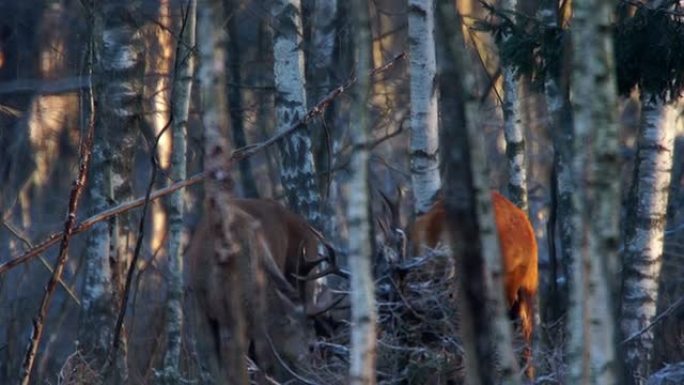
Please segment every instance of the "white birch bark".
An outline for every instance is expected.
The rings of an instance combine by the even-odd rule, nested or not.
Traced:
[[[645,91],[642,96],[642,118],[639,136],[632,195],[628,208],[623,260],[623,274],[622,313],[621,329],[624,337],[629,340],[625,346],[626,368],[628,372],[627,384],[644,384],[651,371],[651,361],[653,346],[653,329],[643,330],[646,326],[651,324],[656,314],[656,304],[662,256],[669,188],[671,176],[675,129],[672,125],[676,116],[675,110]]]
[[[618,384],[618,376],[616,369],[616,342],[611,284],[614,279],[615,262],[618,256],[619,216],[619,204],[620,200],[619,179],[614,177],[620,173],[617,115],[617,91],[611,29],[611,16],[613,9],[610,2],[598,0],[583,0],[574,2],[573,40],[574,52],[572,89],[574,110],[575,140],[573,169],[578,187],[574,194],[574,206],[577,210],[574,222],[575,228],[583,230],[575,234],[570,315],[568,330],[570,337],[570,382],[577,383]]]
[[[521,117],[521,105],[518,93],[519,82],[515,79],[514,70],[511,65],[504,65],[502,70],[503,74],[503,100],[504,134],[506,146],[506,150],[508,177],[508,184],[507,189],[512,202],[513,202],[524,211],[528,211],[527,185],[526,152],[525,140]]]
[[[510,63],[502,63],[503,89],[503,102],[502,106],[504,122],[504,134],[506,145],[506,154],[508,162],[508,191],[510,199],[524,211],[528,212],[527,191],[527,175],[524,130],[522,123],[521,102],[519,96],[519,83],[515,77],[515,69]],[[517,0],[506,0],[501,3],[502,11],[507,12],[515,12],[517,5]],[[511,37],[509,33],[503,33],[502,44],[506,43]]]
[[[273,0],[271,11],[273,19],[273,39],[274,73],[276,93],[276,122],[279,132],[287,129],[305,115],[307,107],[305,85],[305,68],[302,44],[301,0]],[[310,137],[301,128],[280,142],[281,161],[281,181],[290,205],[295,211],[304,216],[317,227],[321,223],[320,207],[320,199],[317,186]]]
[[[171,194],[167,205],[169,219],[167,292],[166,319],[167,346],[162,375],[162,383],[178,383],[181,379],[180,359],[181,355],[183,322],[183,292],[184,288],[183,271],[183,248],[181,243],[184,228],[183,223],[184,206],[183,188]],[[183,35],[179,37],[179,43],[177,51],[178,60],[173,80],[172,102],[172,111],[173,117],[172,130],[171,177],[174,181],[186,179],[186,146],[187,126],[191,96],[192,82],[194,71],[194,58],[196,11],[196,0],[188,0],[186,23],[182,29]]]
[[[615,304],[615,282],[618,276],[620,205],[621,196],[619,175],[621,170],[618,116],[618,104],[612,28],[613,4],[608,1],[597,1],[586,4],[586,11],[592,18],[593,39],[586,43],[593,56],[593,88],[587,88],[595,94],[592,106],[592,126],[595,132],[592,149],[593,162],[589,165],[594,171],[591,182],[592,206],[585,208],[584,217],[589,224],[589,256],[591,263],[589,267],[588,286],[589,292],[588,307],[591,338],[591,348],[590,382],[609,385],[619,383],[620,378],[617,369]]]
[[[96,106],[96,129],[98,140],[106,140],[110,150],[103,153],[103,158],[94,159],[94,163],[107,163],[102,181],[98,182],[98,200],[102,203],[120,202],[132,199],[131,178],[132,164],[137,135],[134,129],[140,116],[141,106],[143,65],[142,42],[138,25],[128,16],[136,11],[137,5],[115,1],[106,1],[94,7],[95,27],[95,69],[99,82],[95,88]],[[83,331],[85,337],[92,333],[103,333],[92,342],[103,343],[104,338],[112,338],[125,278],[125,272],[134,242],[129,216],[123,214],[110,223],[108,253],[105,253],[103,229],[98,238],[92,241],[91,245],[96,252],[86,264],[93,269],[86,276],[86,281],[94,284],[84,289],[84,297],[88,297],[84,311],[84,323],[92,328]],[[126,333],[122,333],[109,372],[105,375],[108,383],[126,383],[128,375],[126,360]],[[108,278],[103,277],[102,270],[110,274]],[[101,201],[103,194],[107,202]]]
[[[113,305],[113,285],[112,280],[113,272],[109,263],[110,231],[110,224],[106,221],[96,223],[90,231],[86,245],[85,256],[84,281],[81,297],[81,317],[79,331],[79,343],[92,351],[94,356],[105,355],[114,334],[113,330],[116,319],[116,309]],[[109,207],[110,197],[109,191],[111,170],[111,164],[107,161],[109,148],[102,131],[96,128],[96,136],[93,148],[92,165],[89,178],[90,185],[88,190],[92,213],[102,212]]]
[[[434,30],[434,0],[409,0],[409,10],[408,33],[410,60],[410,92],[411,102],[410,106],[411,122],[410,150],[411,176],[414,199],[414,211],[416,215],[421,215],[430,209],[441,186],[438,152],[439,148],[438,131],[438,88],[436,82],[436,60]]]
[[[371,59],[371,36],[368,3],[362,0],[354,0],[351,8],[356,16],[353,29],[356,63],[355,71],[358,77],[352,107],[353,120],[350,135],[355,149],[351,156],[350,167],[352,173],[349,184],[349,198],[347,210],[349,239],[348,250],[351,279],[351,331],[350,372],[349,383],[353,385],[371,385],[376,383],[376,315],[374,282],[372,275],[371,256],[372,250],[370,234],[370,190],[368,181],[369,163],[369,149],[364,145],[369,140],[370,122],[367,105],[370,86],[369,74]]]

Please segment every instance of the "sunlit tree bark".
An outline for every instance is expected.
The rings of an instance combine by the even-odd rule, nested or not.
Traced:
[[[682,187],[684,180],[684,136],[681,131],[683,122],[677,118],[677,128],[678,133],[675,139],[673,159],[673,167],[668,201],[667,220],[665,235],[665,241],[659,288],[657,313],[662,314],[671,311],[684,301],[684,285],[682,285],[681,254],[671,247],[681,242],[683,226],[681,222],[684,206],[684,191]],[[654,329],[654,357],[653,364],[655,369],[668,364],[673,361],[673,357],[684,357],[684,345],[677,339],[670,336],[679,335],[684,331],[684,324],[680,318],[674,317],[665,317]]]
[[[170,110],[171,75],[173,62],[173,51],[174,47],[171,29],[172,25],[171,7],[170,0],[161,0],[159,4],[157,22],[154,26],[154,40],[150,45],[154,48],[147,51],[146,77],[153,79],[151,90],[146,92],[145,100],[151,99],[151,116],[148,117],[154,136],[161,135],[157,145],[157,157],[159,162],[158,166],[164,170],[168,170],[171,162],[172,140],[172,129],[167,129],[162,135],[162,130],[169,124]],[[167,213],[162,201],[155,201],[151,207],[151,213],[152,227],[149,242],[151,248],[155,255],[163,254],[165,236],[167,231]]]
[[[168,272],[166,314],[167,347],[162,375],[162,383],[173,384],[181,382],[181,372],[180,363],[182,342],[181,338],[184,320],[183,309],[183,291],[184,287],[183,276],[184,269],[183,262],[183,248],[181,243],[184,225],[183,220],[184,207],[183,190],[179,190],[170,195],[168,206],[169,219],[168,252]],[[196,0],[190,0],[184,8],[183,17],[184,23],[181,27],[182,35],[178,37],[177,62],[173,83],[172,115],[173,113],[172,131],[171,176],[173,180],[182,180],[186,178],[186,139],[194,66],[195,29],[196,15]]]
[[[656,303],[663,249],[664,233],[673,155],[675,110],[650,93],[644,92],[642,96],[642,120],[639,132],[633,184],[627,208],[627,217],[623,256],[623,281],[621,329],[624,337],[629,340],[626,345],[625,360],[626,378],[628,384],[644,384],[651,371],[651,361],[653,350],[653,330],[645,328],[650,325],[656,314]]]

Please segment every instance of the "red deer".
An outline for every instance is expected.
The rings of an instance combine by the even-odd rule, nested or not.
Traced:
[[[312,282],[297,277],[309,274],[321,259],[317,255],[318,245],[325,240],[302,218],[286,209],[274,201],[257,199],[236,199],[229,201],[234,218],[230,231],[233,239],[241,243],[243,249],[234,257],[246,258],[249,265],[257,264],[265,271],[264,280],[265,299],[267,310],[271,316],[265,317],[266,334],[270,340],[271,354],[264,370],[282,377],[286,372],[282,364],[303,364],[309,354],[309,347],[314,338],[313,327],[307,315],[314,315],[327,309],[330,305],[315,304],[312,297]],[[200,326],[198,332],[205,354],[215,354],[208,359],[215,375],[220,375],[226,341],[224,335],[230,321],[229,306],[230,300],[226,285],[225,267],[214,257],[214,238],[206,214],[195,231],[187,250],[189,260],[192,288],[198,305]],[[254,345],[258,313],[250,292],[246,291],[241,304],[248,322],[247,340]],[[248,288],[254,283],[246,279],[243,287]],[[333,268],[312,277],[337,271]],[[300,307],[303,303],[307,314]]]
[[[524,211],[520,209],[498,192],[491,193],[496,226],[499,238],[504,272],[504,289],[511,316],[520,319],[521,330],[526,346],[523,356],[527,368],[527,375],[533,377],[533,370],[530,364],[531,357],[530,346],[534,323],[534,300],[538,286],[537,244],[533,229]],[[421,245],[434,248],[444,239],[446,213],[443,200],[439,199],[428,212],[416,219],[410,231],[410,238],[414,255],[418,252]]]

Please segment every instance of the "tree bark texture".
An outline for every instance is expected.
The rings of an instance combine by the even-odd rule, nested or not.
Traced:
[[[573,164],[574,180],[577,186],[573,196],[573,205],[576,209],[574,227],[581,230],[575,233],[575,240],[571,286],[570,320],[568,331],[570,338],[570,381],[576,383],[620,384],[617,371],[615,321],[612,284],[615,280],[617,266],[620,212],[619,208],[620,192],[619,179],[614,176],[620,174],[617,114],[617,92],[614,57],[610,24],[613,8],[610,2],[592,0],[574,1],[573,42],[574,48],[572,82],[574,113],[574,160]]]
[[[305,115],[307,107],[305,85],[305,68],[302,47],[302,35],[301,4],[300,0],[273,0],[271,11],[273,19],[273,38],[274,72],[276,92],[276,123],[279,132],[285,130]],[[321,220],[320,209],[320,198],[316,181],[310,136],[302,128],[280,142],[281,161],[281,181],[291,208],[306,218],[315,226],[320,227]]]
[[[622,320],[621,325],[623,337],[631,340],[626,344],[625,359],[626,379],[628,384],[644,384],[651,371],[651,362],[653,350],[653,329],[641,331],[654,320],[655,315],[662,255],[673,155],[675,110],[649,93],[643,93],[642,98],[642,120],[638,138],[637,153],[632,191],[627,209],[627,217],[623,256]]]
[[[420,215],[428,211],[432,205],[441,186],[439,169],[438,100],[438,89],[436,81],[436,60],[434,30],[434,13],[435,7],[434,0],[409,0],[409,29],[408,33],[410,60],[410,91],[411,101],[410,105],[411,119],[410,154],[411,176],[414,199],[414,214]]]
[[[333,82],[335,68],[340,68],[340,64],[335,62],[335,50],[338,37],[338,0],[318,0],[314,2],[311,18],[311,36],[312,44],[310,54],[307,58],[308,74],[311,92],[309,94],[309,105],[314,105],[336,86]],[[318,175],[318,185],[321,196],[321,211],[324,219],[321,224],[321,229],[326,236],[332,238],[337,233],[338,223],[333,206],[336,200],[338,185],[331,170],[334,155],[339,149],[342,132],[334,122],[336,118],[334,113],[336,104],[334,101],[319,119],[311,123],[311,135],[316,168]]]
[[[528,212],[527,181],[527,177],[524,127],[522,125],[522,103],[519,97],[520,83],[516,77],[515,68],[510,64],[502,62],[503,90],[503,103],[502,107],[504,122],[504,134],[506,145],[506,155],[508,162],[508,196],[513,202],[524,211]],[[504,12],[512,13],[516,11],[517,5],[517,0],[506,0],[501,3],[501,7]],[[502,45],[506,44],[511,36],[507,31],[502,37]]]
[[[548,72],[544,82],[544,94],[549,117],[547,124],[554,146],[554,155],[551,179],[552,189],[552,203],[550,208],[553,212],[549,224],[549,238],[553,245],[552,250],[556,250],[556,232],[559,232],[558,239],[559,252],[550,254],[552,274],[551,284],[553,292],[545,303],[549,303],[545,314],[550,322],[554,322],[565,314],[569,295],[567,282],[569,278],[569,268],[572,258],[572,241],[574,233],[571,218],[573,214],[572,193],[574,188],[572,170],[572,142],[574,134],[572,110],[568,96],[568,82],[563,80],[563,75],[567,70],[569,39],[564,39],[560,57],[545,58],[548,64]],[[553,0],[542,0],[538,17],[549,31],[557,30],[561,25],[557,2]],[[543,42],[544,50],[552,53],[559,42],[548,33]]]
[[[135,13],[139,4],[134,2],[104,1],[94,6],[95,28],[95,75],[99,81],[95,88],[97,137],[93,164],[103,175],[93,175],[95,192],[91,193],[99,208],[114,202],[123,202],[132,199],[131,179],[133,156],[138,136],[137,125],[141,117],[143,63],[142,40],[137,22],[129,16]],[[88,256],[85,293],[83,324],[91,327],[83,328],[83,338],[94,343],[82,345],[94,348],[93,352],[109,348],[108,344],[118,345],[105,376],[107,383],[123,383],[127,381],[126,347],[125,334],[117,341],[111,341],[124,285],[125,273],[134,242],[129,215],[123,215],[110,222],[110,227],[98,225],[97,235],[88,242],[94,253]],[[107,142],[107,146],[98,148],[103,142]]]
[[[348,251],[351,276],[351,342],[349,383],[353,385],[371,385],[376,383],[376,325],[377,313],[375,303],[375,293],[371,262],[372,256],[370,211],[369,162],[369,150],[366,146],[370,136],[370,122],[367,103],[370,92],[370,80],[368,75],[371,61],[371,36],[368,3],[362,0],[354,0],[351,5],[355,15],[353,39],[355,44],[356,65],[355,69],[358,79],[355,89],[351,115],[353,119],[351,137],[354,147],[350,163],[352,174],[349,183],[350,192],[347,212],[349,239]]]
[[[157,158],[161,169],[168,171],[171,164],[172,150],[172,129],[167,129],[161,133],[170,123],[171,109],[171,80],[174,58],[174,39],[172,26],[173,20],[170,0],[160,0],[158,9],[157,24],[152,27],[156,38],[146,44],[145,51],[145,60],[147,64],[145,70],[145,78],[156,78],[149,90],[145,90],[144,99],[151,112],[146,111],[145,115],[152,129],[148,139],[151,147],[154,137],[161,135],[157,144]],[[164,205],[160,200],[151,204],[151,215],[152,227],[149,239],[149,246],[155,255],[166,255],[165,239],[167,234],[168,214]],[[167,181],[163,179],[157,183],[159,187],[165,187]]]
[[[168,205],[169,224],[168,245],[168,263],[166,317],[167,347],[164,359],[163,382],[168,384],[179,383],[181,379],[181,370],[180,365],[182,341],[182,333],[184,320],[183,311],[184,270],[183,263],[183,248],[181,243],[184,227],[183,218],[184,208],[183,189],[170,194]],[[172,102],[172,131],[171,178],[175,180],[182,180],[186,178],[186,141],[195,56],[193,49],[195,45],[196,0],[189,0],[184,9],[184,20],[177,50],[176,67],[175,75],[173,81]]]

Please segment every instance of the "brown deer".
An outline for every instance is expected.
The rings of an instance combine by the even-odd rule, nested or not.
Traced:
[[[241,302],[248,326],[246,336],[258,358],[264,360],[258,363],[264,371],[277,378],[292,378],[291,367],[303,364],[309,356],[309,347],[314,338],[312,323],[308,317],[323,312],[333,305],[332,301],[325,304],[316,303],[312,295],[313,291],[311,279],[337,270],[334,264],[334,252],[317,231],[307,224],[305,220],[274,201],[259,199],[236,199],[229,202],[234,217],[230,228],[231,238],[240,244],[239,253],[230,257],[243,258],[255,273],[242,281],[245,294]],[[206,214],[198,226],[187,249],[191,276],[191,286],[195,296],[198,309],[199,338],[203,352],[210,355],[209,361],[213,374],[221,377],[227,344],[226,331],[231,330],[230,297],[227,288],[226,266],[215,258],[214,237]],[[259,307],[252,297],[256,281],[265,282],[261,286],[264,293],[266,314],[261,314]],[[321,260],[327,260],[332,268],[316,274],[309,274]],[[324,258],[318,258],[317,251],[320,244],[328,248],[329,255]],[[268,349],[263,349],[263,340],[268,341]],[[266,330],[259,331],[260,321]],[[257,346],[261,340],[262,347]]]
[[[524,212],[498,192],[492,191],[491,195],[496,226],[499,238],[504,275],[504,289],[511,316],[520,320],[521,331],[526,345],[523,355],[524,363],[527,367],[526,373],[530,378],[535,374],[531,365],[531,354],[530,347],[534,324],[534,300],[538,286],[538,266],[537,245],[533,227]],[[415,220],[409,231],[413,254],[418,254],[422,245],[433,248],[437,246],[440,241],[445,241],[446,215],[443,199],[440,198],[430,210]]]

